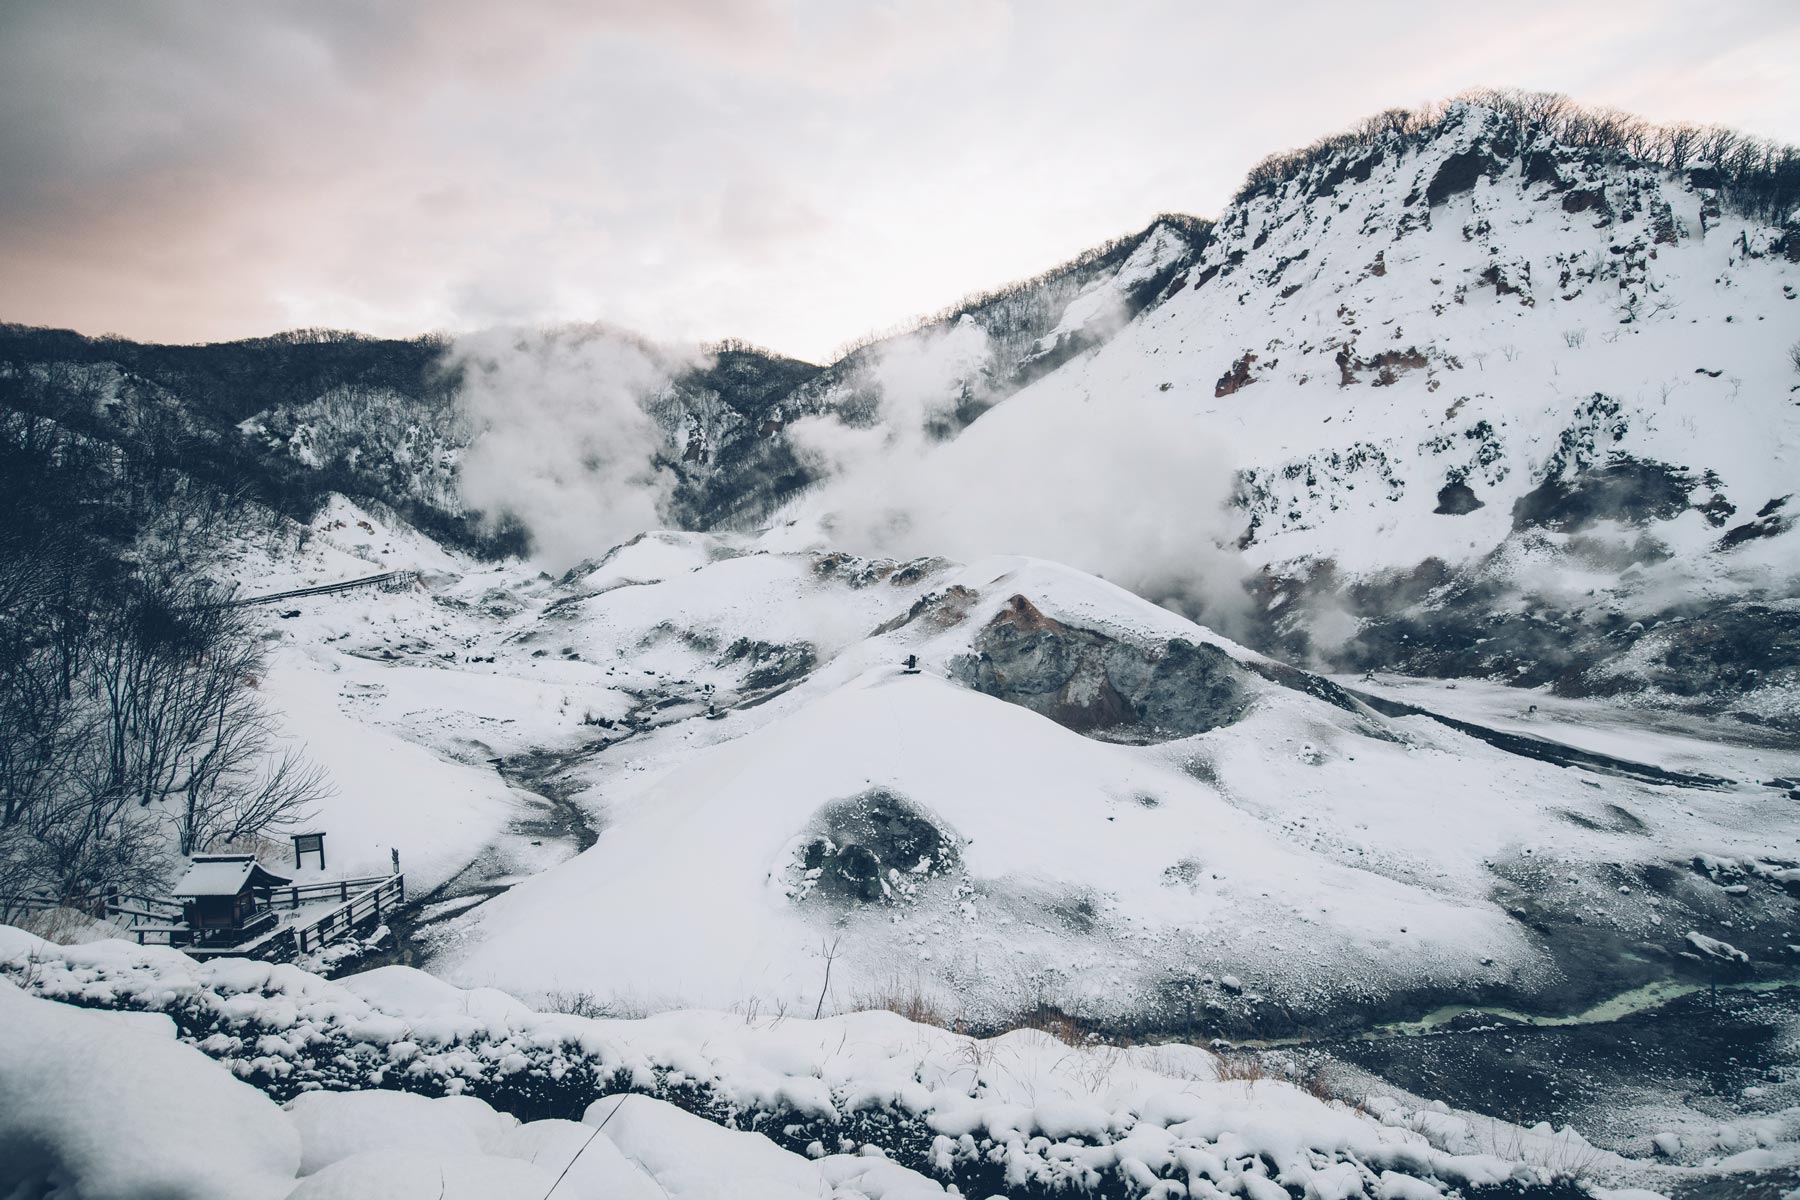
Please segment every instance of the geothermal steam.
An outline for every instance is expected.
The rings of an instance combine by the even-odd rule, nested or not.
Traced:
[[[676,355],[601,326],[582,326],[536,331],[503,328],[457,338],[448,362],[463,373],[458,405],[474,436],[460,466],[464,502],[494,519],[511,516],[528,530],[535,554],[551,569],[562,569],[662,524],[662,513],[676,481],[658,456],[664,439],[642,402],[666,385],[674,371],[689,365]]]
[[[961,403],[986,399],[990,359],[987,335],[967,316],[947,329],[925,331],[886,346],[868,365],[866,382],[880,398],[880,416],[873,428],[851,429],[826,416],[797,422],[790,430],[798,448],[829,478],[803,511],[819,519],[833,542],[853,551],[906,558],[935,553],[966,561],[988,553],[1022,554],[1051,559],[1100,575],[1151,600],[1227,626],[1246,603],[1229,502],[1236,475],[1224,447],[1158,394],[1111,398],[1028,391],[989,412],[951,442],[931,435]]]

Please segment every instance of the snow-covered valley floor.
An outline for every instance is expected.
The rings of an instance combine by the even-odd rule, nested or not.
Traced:
[[[436,1195],[448,1108],[381,1115],[360,1100],[293,1100],[312,1089],[391,1088],[468,1097],[481,1158],[566,1162],[601,1120],[625,1163],[671,1194],[713,1195],[650,1147],[693,1143],[684,1110],[773,1136],[770,1194],[933,1195],[942,1184],[1031,1196],[1064,1182],[1119,1195],[1317,1195],[1554,1194],[1572,1180],[1679,1195],[1746,1195],[1800,1169],[1800,940],[1791,890],[1800,883],[1800,752],[1755,726],[1465,681],[1313,676],[1270,661],[1091,576],[1033,559],[881,561],[836,554],[799,526],[752,535],[651,534],[559,578],[463,560],[400,526],[337,501],[299,546],[245,547],[236,568],[247,595],[408,568],[417,588],[315,597],[263,609],[274,665],[261,687],[335,788],[318,813],[334,875],[378,873],[398,850],[413,903],[391,925],[399,944],[318,976],[107,942],[61,949],[6,932],[4,972],[27,992],[90,1007],[164,1011],[187,1042],[290,1107],[245,1120],[267,1132],[266,1194]],[[476,1195],[543,1194],[544,1180],[521,1166],[469,1164]],[[392,1116],[382,1155],[318,1150],[309,1139]],[[1508,748],[1508,737],[1558,745],[1642,771],[1571,767]],[[23,1079],[76,1069],[8,1039]],[[588,1107],[623,1088],[653,1117]]]
[[[240,570],[261,591],[404,567],[425,573],[416,591],[325,596],[267,612],[277,663],[264,689],[331,774],[337,792],[319,815],[337,871],[378,871],[396,848],[409,875],[414,959],[466,985],[499,986],[533,999],[582,992],[620,1011],[757,1004],[838,1009],[889,994],[917,993],[976,1027],[1052,1007],[1099,1026],[1269,1036],[1416,1016],[1455,1001],[1572,1013],[1650,982],[1694,976],[1689,932],[1737,946],[1763,971],[1785,969],[1800,811],[1777,781],[1800,776],[1800,751],[1751,726],[1467,682],[1285,676],[1254,654],[1089,576],[1032,560],[881,562],[835,554],[788,529],[759,536],[652,534],[559,580],[465,561],[343,504],[324,515],[303,553],[247,554]],[[1536,761],[1420,715],[1382,717],[1339,687],[1496,730],[1718,783],[1696,788]],[[1106,690],[1136,670],[1149,701],[1202,716],[1179,729],[1105,717]],[[844,888],[835,855],[854,843],[883,858]],[[1046,660],[1056,672],[1007,692]]]

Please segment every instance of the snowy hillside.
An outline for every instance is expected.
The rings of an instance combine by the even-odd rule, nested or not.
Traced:
[[[1786,750],[1651,735],[1581,739],[1593,716],[1529,716],[1518,699],[1467,717],[1450,694],[1412,705],[1475,723],[1468,729],[1376,708],[1388,689],[1351,680],[1368,702],[1326,680],[1270,661],[1114,586],[1042,560],[868,560],[791,544],[798,528],[751,536],[652,534],[554,580],[447,559],[346,506],[324,518],[286,578],[257,552],[239,567],[276,587],[409,564],[426,570],[418,592],[322,597],[268,623],[280,647],[268,689],[339,788],[319,814],[345,864],[373,868],[398,847],[426,901],[411,942],[419,959],[460,982],[538,996],[583,991],[621,1008],[758,1003],[830,1011],[908,993],[980,1026],[1051,1008],[1110,1025],[1266,1031],[1421,1012],[1450,997],[1577,1008],[1668,975],[1695,931],[1779,963],[1798,818],[1776,778],[1800,776],[1800,756]]]
[[[1420,130],[1342,147],[1290,179],[1253,188],[1218,220],[1198,262],[1110,342],[1017,393],[948,446],[907,463],[908,491],[871,517],[828,491],[813,510],[913,552],[904,530],[946,493],[992,508],[1003,490],[970,491],[965,481],[1000,476],[1029,487],[1019,448],[1060,447],[1035,464],[1109,489],[1079,497],[1098,514],[1115,507],[1128,537],[1141,510],[1177,502],[1168,480],[1182,471],[1234,471],[1233,518],[1212,539],[1237,545],[1255,611],[1234,612],[1229,588],[1190,581],[1163,592],[1266,649],[1343,668],[1502,676],[1580,694],[1651,689],[1685,698],[1724,696],[1749,719],[1794,727],[1796,660],[1770,634],[1790,626],[1800,544],[1787,508],[1800,465],[1800,398],[1791,348],[1800,328],[1800,222],[1778,225],[1722,198],[1718,172],[1698,162],[1679,172],[1612,153],[1525,140],[1508,114],[1461,102]],[[1112,571],[1102,552],[1077,545],[1074,564]]]
[[[167,347],[0,326],[0,448],[14,477],[0,534],[1,717],[0,913],[82,946],[0,929],[0,1195],[750,1195],[909,1200],[942,1195],[1567,1200],[1602,1184],[1700,1196],[1727,1177],[1748,1197],[1800,1182],[1800,333],[1800,218],[1793,179],[1740,154],[1705,160],[1491,97],[1377,120],[1259,167],[1216,224],[1176,216],[817,366],[739,343],[681,350],[594,325],[388,341],[314,331],[221,346]],[[161,894],[187,855],[230,846],[310,885],[403,872],[406,894],[338,944],[281,966],[127,944],[119,895],[200,922]],[[214,1158],[142,1150],[188,1122],[222,1131]],[[260,810],[256,788],[292,756],[309,785]],[[213,688],[177,737],[153,716],[202,690]],[[288,865],[302,826],[327,838],[317,864]],[[248,815],[201,828],[191,814],[208,797]]]

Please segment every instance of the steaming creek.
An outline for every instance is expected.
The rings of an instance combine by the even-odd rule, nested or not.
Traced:
[[[1379,1023],[1359,1032],[1315,1037],[1304,1035],[1281,1038],[1232,1040],[1231,1047],[1253,1050],[1335,1046],[1350,1043],[1423,1038],[1453,1034],[1517,1033],[1520,1028],[1564,1028],[1614,1023],[1633,1016],[1656,1012],[1686,997],[1699,994],[1772,992],[1789,988],[1800,989],[1800,972],[1786,972],[1772,979],[1740,980],[1703,984],[1664,979],[1635,987],[1572,1014],[1531,1014],[1496,1006],[1456,1004],[1440,1007],[1417,1018]],[[1490,1023],[1456,1023],[1462,1019],[1486,1017]]]
[[[1499,1013],[1479,1025],[1458,1029],[1441,1011],[1418,1023],[1398,1023],[1381,1036],[1352,1037],[1315,1050],[1394,1086],[1466,1110],[1522,1124],[1572,1125],[1595,1145],[1639,1155],[1650,1153],[1649,1138],[1666,1129],[1683,1127],[1682,1137],[1709,1135],[1724,1112],[1775,1114],[1795,1104],[1800,1056],[1794,1035],[1800,1024],[1800,986],[1791,978],[1719,986],[1715,995],[1701,985],[1640,988],[1582,1013],[1502,1023]]]
[[[1706,984],[1667,979],[1630,989],[1576,1012],[1535,1014],[1475,1005],[1447,1005],[1410,1020],[1391,1021],[1336,1035],[1234,1042],[1238,1048],[1270,1051],[1297,1072],[1323,1076],[1345,1097],[1381,1094],[1391,1089],[1520,1126],[1572,1127],[1591,1145],[1641,1159],[1656,1156],[1650,1139],[1670,1129],[1704,1144],[1726,1114],[1753,1112],[1772,1118],[1800,1101],[1800,972],[1789,970],[1774,978]],[[1678,1200],[1773,1200],[1800,1181],[1800,1171],[1779,1168],[1731,1175],[1709,1174],[1670,1194]]]
[[[594,845],[599,835],[588,814],[569,798],[570,793],[552,777],[561,768],[587,754],[585,750],[562,756],[538,752],[493,761],[505,781],[535,801],[511,822],[505,832],[459,872],[429,892],[413,899],[386,920],[392,942],[345,964],[341,971],[328,972],[331,978],[386,965],[426,966],[433,952],[432,931],[442,923],[465,914],[510,889],[528,875],[518,872],[509,855],[523,847],[566,842],[570,858]]]

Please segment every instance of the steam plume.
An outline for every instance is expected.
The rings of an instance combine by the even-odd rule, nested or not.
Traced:
[[[463,374],[457,402],[474,435],[460,467],[464,502],[494,518],[515,517],[529,532],[534,552],[550,569],[562,569],[661,524],[675,480],[660,456],[664,435],[642,405],[645,399],[668,385],[673,373],[686,364],[680,356],[601,326],[571,326],[546,330],[498,329],[457,338],[449,363]]]

